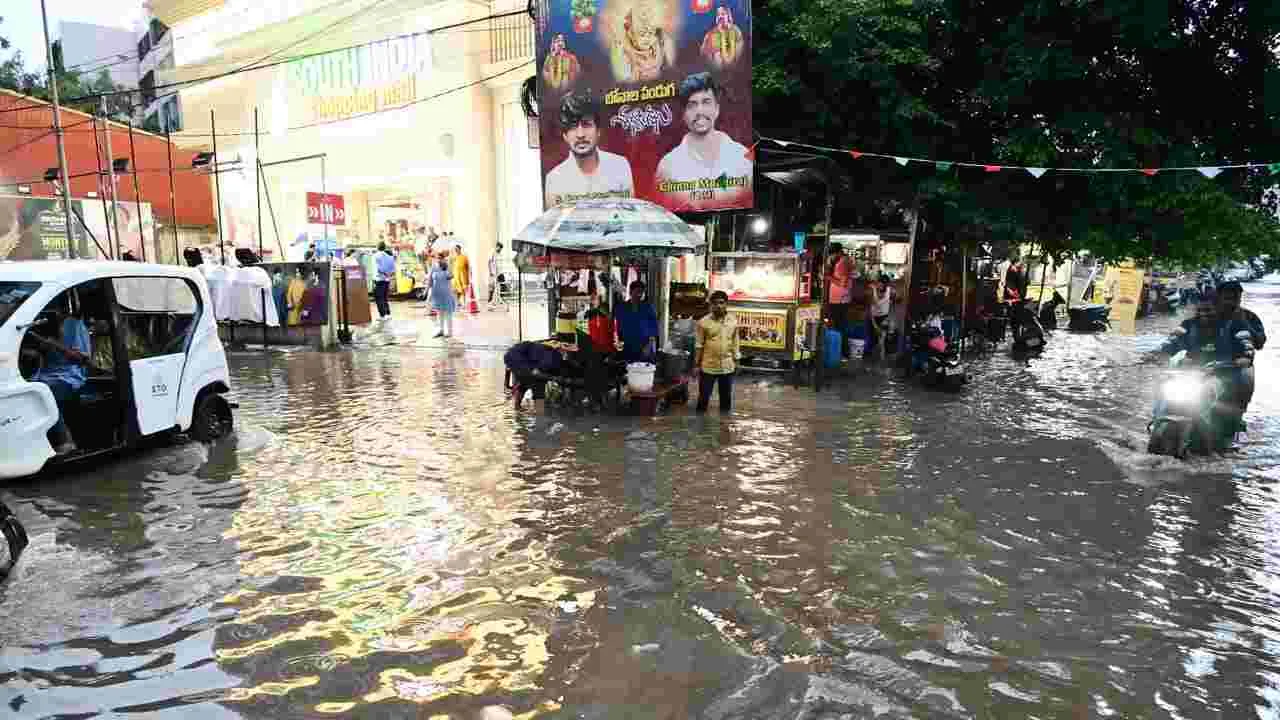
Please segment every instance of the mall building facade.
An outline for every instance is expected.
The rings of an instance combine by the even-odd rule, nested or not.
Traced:
[[[402,228],[433,227],[439,234],[451,230],[471,259],[473,278],[481,292],[487,288],[486,264],[497,242],[511,249],[510,238],[542,211],[538,150],[520,101],[521,84],[535,73],[534,27],[523,0],[273,0],[149,0],[148,12],[167,29],[161,47],[166,59],[147,68],[155,73],[149,104],[169,115],[175,142],[193,149],[212,150],[216,128],[223,241],[256,249],[259,244],[258,178],[264,179],[261,207],[262,245],[270,258],[300,259],[309,244],[372,245],[382,238],[405,242]],[[307,193],[341,194],[345,210],[345,224],[330,226],[310,223]]]

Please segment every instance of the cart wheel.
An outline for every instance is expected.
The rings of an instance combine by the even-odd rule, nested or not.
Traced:
[[[226,400],[221,396],[215,393],[208,393],[198,403],[193,414],[192,421],[189,431],[190,436],[200,442],[211,442],[223,438],[231,432],[233,425],[231,409]]]

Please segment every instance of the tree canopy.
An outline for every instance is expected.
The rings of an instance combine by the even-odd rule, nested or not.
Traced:
[[[761,135],[867,151],[940,160],[1067,168],[1168,167],[1280,161],[1280,4],[1237,0],[1174,0],[1166,4],[1133,0],[755,0],[755,124]],[[1280,179],[1264,170],[1228,170],[1212,180],[1194,172],[1136,173],[1050,173],[1038,179],[1023,171],[991,173],[961,168],[940,171],[928,165],[845,159],[859,197],[849,199],[858,215],[919,200],[930,233],[944,240],[971,244],[983,241],[1034,242],[1052,255],[1085,250],[1104,258],[1158,258],[1185,265],[1280,252],[1274,201],[1265,191]]]

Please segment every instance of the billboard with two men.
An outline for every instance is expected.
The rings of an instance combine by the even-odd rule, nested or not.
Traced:
[[[652,201],[674,211],[707,211],[752,207],[751,16],[751,0],[541,0],[537,32],[540,75],[540,135],[546,208],[594,198],[636,197]]]

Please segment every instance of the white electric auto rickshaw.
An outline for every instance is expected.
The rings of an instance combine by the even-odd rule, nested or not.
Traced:
[[[231,432],[233,404],[224,397],[230,390],[226,357],[217,330],[210,293],[202,275],[193,268],[145,263],[76,260],[0,262],[0,481],[33,474],[50,465],[78,462],[133,446],[153,437],[183,432],[200,441],[213,441]],[[60,408],[75,449],[58,455],[49,435],[60,414],[50,387],[38,380],[52,353],[61,353],[85,368],[85,382]],[[67,317],[79,320],[88,332],[89,352],[81,354],[63,344],[63,326]]]

